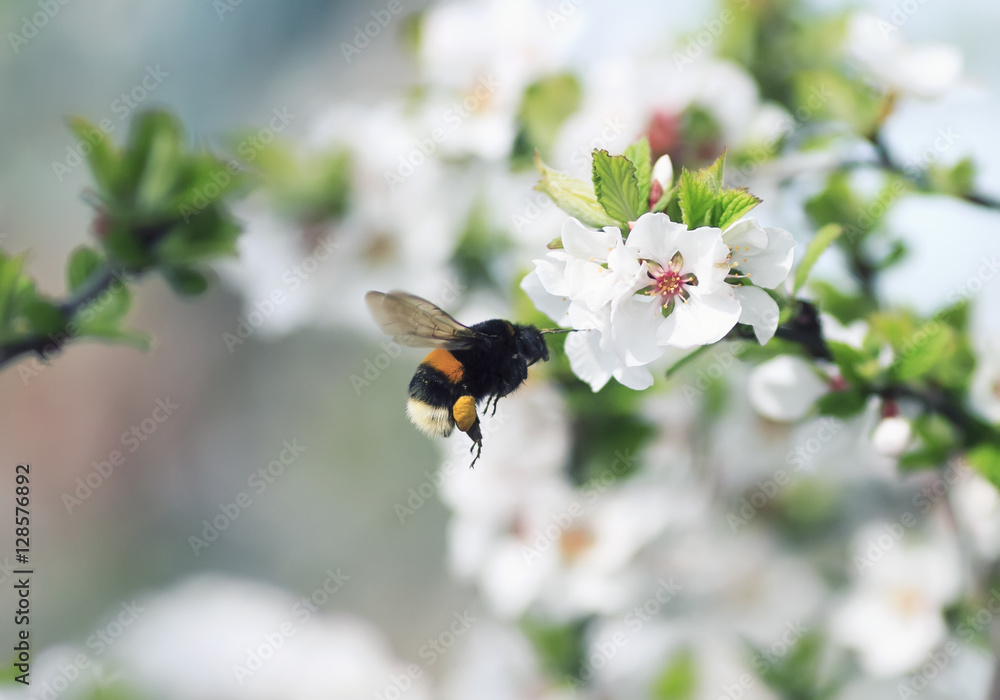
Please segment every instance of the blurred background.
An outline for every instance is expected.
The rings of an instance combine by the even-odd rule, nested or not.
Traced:
[[[273,186],[236,207],[248,230],[239,259],[218,264],[216,285],[195,301],[180,299],[155,275],[139,281],[129,324],[151,334],[151,350],[77,343],[37,370],[7,366],[0,376],[0,498],[12,501],[14,464],[31,463],[33,696],[11,684],[0,689],[4,697],[617,697],[822,697],[779,693],[758,680],[744,640],[779,657],[806,633],[820,629],[852,586],[852,538],[878,517],[895,524],[931,480],[896,480],[892,461],[861,444],[877,417],[868,414],[816,452],[791,508],[738,528],[729,519],[822,425],[787,425],[759,417],[745,397],[749,367],[725,362],[727,392],[692,403],[675,383],[633,398],[616,384],[593,399],[642,417],[606,428],[638,446],[642,473],[595,496],[594,534],[558,526],[563,555],[543,582],[536,571],[516,573],[532,538],[501,552],[499,529],[555,523],[575,497],[550,494],[542,476],[572,472],[576,488],[602,470],[579,456],[583,392],[564,392],[543,368],[520,394],[504,401],[473,473],[462,440],[437,444],[416,432],[404,416],[405,389],[421,352],[387,346],[361,302],[366,289],[404,288],[437,301],[468,323],[497,316],[546,324],[513,290],[561,225],[558,211],[533,192],[534,170],[510,165],[518,136],[490,123],[516,114],[523,89],[546,75],[574,74],[582,86],[576,113],[544,139],[552,165],[573,171],[595,143],[617,152],[646,126],[633,120],[601,142],[606,107],[638,88],[616,78],[616,65],[670,65],[706,27],[713,38],[695,61],[711,61],[721,6],[710,3],[562,0],[512,3],[194,1],[147,3],[101,0],[51,3],[52,15],[23,42],[45,2],[2,3],[0,244],[9,252],[30,251],[29,266],[41,289],[59,297],[67,254],[90,237],[92,211],[81,195],[91,182],[64,119],[71,114],[111,124],[110,139],[120,144],[135,113],[162,106],[177,114],[193,142],[222,153],[259,156],[246,138],[280,142],[290,161],[318,169],[318,176],[290,175],[272,158]],[[909,104],[886,133],[901,162],[917,158],[942,128],[959,134],[943,165],[974,155],[980,191],[1000,193],[1000,146],[995,127],[1000,86],[999,6],[986,1],[841,3],[829,0],[796,6],[797,16],[839,16],[861,10],[899,24],[908,42],[950,44],[964,55],[963,86],[943,99]],[[884,298],[931,313],[945,303],[916,279],[954,290],[996,250],[997,213],[916,197],[893,212],[892,226],[909,232],[911,256],[882,280]],[[988,626],[931,674],[921,697],[984,698],[993,668]],[[438,145],[437,164],[404,163],[436,129],[451,129],[452,85],[477,86],[463,74],[496,68],[500,81]],[[886,697],[923,662],[862,664],[839,697]],[[817,183],[768,197],[756,216],[809,240],[800,201]],[[0,644],[14,643],[13,527],[0,528]],[[977,329],[997,333],[998,286],[988,280],[976,292]],[[601,576],[566,568],[575,548],[596,539],[607,550]],[[352,190],[323,193],[345,146],[371,155],[351,154]],[[558,664],[582,638],[581,686]],[[307,214],[323,207],[348,212],[335,227]],[[961,245],[947,244],[956,210],[967,222]],[[932,541],[938,516],[919,511]],[[940,607],[959,599],[943,581]],[[1000,539],[986,515],[976,531]],[[272,290],[286,292],[288,301],[266,306]],[[348,232],[368,230],[363,250]],[[384,233],[389,264],[378,263]],[[529,499],[533,512],[510,516]]]

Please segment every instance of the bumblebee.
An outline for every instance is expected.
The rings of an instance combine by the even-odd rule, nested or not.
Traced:
[[[446,437],[457,427],[474,441],[469,451],[478,448],[471,468],[482,454],[482,435],[477,405],[485,400],[487,410],[492,400],[494,415],[498,400],[514,391],[527,379],[529,366],[540,360],[549,360],[549,353],[543,334],[569,332],[561,329],[539,329],[533,326],[493,318],[467,327],[428,300],[400,291],[385,293],[370,291],[365,295],[369,310],[382,329],[402,345],[434,348],[419,365],[409,385],[407,413],[412,423],[426,435]]]

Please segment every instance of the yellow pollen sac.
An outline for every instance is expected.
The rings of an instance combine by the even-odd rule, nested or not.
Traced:
[[[477,419],[476,404],[475,400],[470,394],[459,398],[453,406],[452,413],[458,427],[462,432],[467,432],[473,425]]]

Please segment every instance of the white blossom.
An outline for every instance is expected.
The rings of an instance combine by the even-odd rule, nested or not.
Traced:
[[[904,522],[875,522],[860,531],[855,539],[852,558],[855,581],[845,600],[832,616],[830,623],[831,636],[835,641],[856,651],[865,672],[878,677],[893,677],[917,667],[948,635],[942,609],[955,600],[961,592],[961,568],[955,544],[949,536],[937,530],[925,542],[913,543],[907,540],[907,527]]]
[[[723,232],[722,239],[730,249],[730,264],[757,286],[735,286],[734,291],[741,305],[740,322],[752,325],[756,336],[761,344],[765,344],[773,337],[778,325],[779,309],[777,303],[759,287],[774,289],[785,280],[791,268],[794,256],[795,240],[789,232],[779,228],[761,227],[755,219],[749,218],[734,223]]]
[[[846,41],[846,50],[880,86],[890,92],[908,94],[927,99],[939,97],[954,85],[961,76],[963,60],[960,52],[951,46],[943,45],[930,45],[917,48],[907,45],[898,33],[898,27],[874,15],[862,13],[852,16],[849,22]]]

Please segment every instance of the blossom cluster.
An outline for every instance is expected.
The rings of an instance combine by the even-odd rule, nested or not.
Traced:
[[[668,347],[684,349],[718,342],[738,323],[750,324],[762,345],[770,340],[778,326],[778,303],[763,289],[774,289],[785,279],[791,267],[795,241],[784,229],[762,227],[755,219],[740,220],[723,231],[712,227],[689,229],[660,212],[641,215],[625,238],[617,227],[606,227],[600,231],[592,231],[573,218],[562,225],[562,249],[549,252],[521,284],[537,306],[557,322],[592,333],[573,335],[567,341],[566,350],[575,373],[597,391],[612,377],[632,389],[647,389],[654,381],[647,366],[661,357]]]

